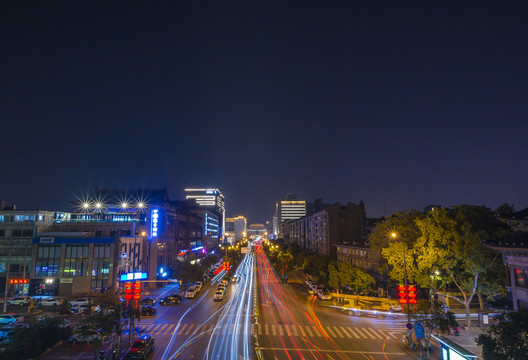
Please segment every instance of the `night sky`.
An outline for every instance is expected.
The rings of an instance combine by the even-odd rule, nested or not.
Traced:
[[[0,197],[21,208],[68,209],[68,202],[96,188],[167,187],[172,199],[182,199],[184,187],[218,187],[225,195],[228,215],[244,214],[250,223],[270,220],[276,200],[291,192],[308,201],[320,196],[327,202],[365,202],[367,216],[372,217],[412,208],[467,203],[496,207],[504,202],[513,203],[518,210],[528,206],[528,6],[526,2],[363,2],[240,1],[228,2],[187,1],[149,2],[36,2],[32,4],[15,1],[0,4],[0,146]]]

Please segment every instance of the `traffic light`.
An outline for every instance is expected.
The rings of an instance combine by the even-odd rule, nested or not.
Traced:
[[[409,303],[408,302],[407,295],[407,288],[405,285],[402,285],[398,286],[398,294],[399,298],[398,300],[402,305],[402,311],[405,311],[405,304]]]
[[[139,282],[135,282],[133,285],[133,295],[132,297],[135,301],[135,307],[137,308],[141,297],[140,292],[141,294],[141,283]]]
[[[125,297],[127,306],[128,308],[129,300],[133,299],[132,298],[132,283],[130,282],[126,282],[125,285]]]

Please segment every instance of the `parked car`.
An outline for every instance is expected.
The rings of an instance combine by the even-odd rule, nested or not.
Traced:
[[[0,315],[0,324],[9,325],[9,324],[13,324],[18,322],[22,322],[24,319],[25,318],[21,315],[11,314],[4,314]]]
[[[81,298],[70,301],[68,304],[68,306],[73,307],[77,307],[83,305],[90,305],[92,302],[92,300],[87,298]]]
[[[224,292],[222,291],[217,291],[216,293],[215,291],[214,297],[214,301],[221,300],[223,300],[224,294]]]
[[[51,298],[47,298],[41,299],[37,306],[41,306],[43,307],[47,306],[52,306],[54,307],[62,304],[64,301],[63,299],[55,297],[49,297]]]
[[[160,305],[164,306],[168,305],[177,304],[181,303],[182,299],[183,298],[179,295],[175,294],[171,295],[170,295],[159,300]]]
[[[25,306],[30,304],[31,299],[30,297],[20,296],[19,297],[15,297],[13,298],[7,299],[7,305],[12,306]]]
[[[99,307],[95,307],[90,304],[85,304],[87,305],[82,305],[70,308],[70,313],[76,315],[81,315],[90,314],[96,312]]]
[[[197,282],[196,282],[194,286],[197,290],[198,292],[202,289],[203,283],[199,281]]]
[[[193,286],[188,289],[185,294],[185,298],[193,298],[197,295],[198,291],[196,287]]]
[[[319,299],[324,300],[330,300],[332,297],[329,291],[325,289],[321,289],[323,290],[316,291],[318,292],[316,293],[319,298]]]
[[[154,306],[148,305],[142,305],[140,308],[141,315],[144,316],[153,316],[157,314],[157,310]]]
[[[217,288],[217,291],[221,291],[225,292],[225,285],[221,284],[219,284]]]
[[[140,300],[140,304],[143,305],[155,305],[156,301],[156,299],[151,298],[147,297],[145,298],[141,298]]]
[[[149,334],[143,334],[134,342],[131,348],[126,355],[125,359],[135,360],[139,359],[143,360],[148,358],[150,354],[154,351],[154,341],[153,337]]]
[[[219,283],[225,286],[229,285],[228,284],[228,280],[226,279],[223,280]]]
[[[0,342],[3,341],[4,341],[12,335],[13,331],[17,328],[23,327],[27,327],[27,325],[20,323],[13,323],[15,324],[7,325],[6,325],[0,328]]]
[[[68,340],[68,342],[75,344],[75,343],[82,342],[87,342],[89,343],[94,341],[98,339],[101,340],[102,338],[101,334],[97,331],[92,329],[77,329]]]

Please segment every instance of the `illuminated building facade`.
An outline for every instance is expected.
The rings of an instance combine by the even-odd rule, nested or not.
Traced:
[[[55,212],[38,210],[18,210],[14,207],[8,209],[4,200],[3,210],[0,210],[0,291],[2,295],[4,294],[7,276],[9,277],[8,286],[8,295],[28,293],[29,287],[30,271],[32,267],[32,247],[33,239],[36,233],[48,229],[53,223]]]
[[[223,195],[218,189],[200,188],[185,188],[185,196],[186,200],[193,200],[198,206],[206,208],[210,210],[216,214],[219,218],[219,240],[224,238],[226,216],[225,218],[225,200]]]
[[[226,231],[226,237],[228,242],[231,243],[235,241],[241,241],[244,237],[245,232],[246,234],[247,224],[247,219],[243,216],[235,216],[237,217],[227,218],[226,221],[226,229],[229,231]]]
[[[295,220],[304,217],[306,214],[306,201],[302,200],[297,200],[296,196],[288,194],[285,200],[280,200],[276,202],[275,218],[276,224],[274,227],[278,231],[276,235],[281,238],[283,234],[279,231],[281,230],[280,224],[285,221],[291,220]]]

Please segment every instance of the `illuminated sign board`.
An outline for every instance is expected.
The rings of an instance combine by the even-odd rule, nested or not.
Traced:
[[[27,284],[29,283],[29,279],[9,279],[9,283],[12,284]]]
[[[147,273],[137,272],[133,273],[122,274],[120,277],[121,282],[122,281],[139,280],[147,279]]]
[[[159,226],[158,228],[159,222],[159,209],[152,209],[151,214],[151,231],[150,231],[152,239],[153,238],[157,238],[158,236]]]

